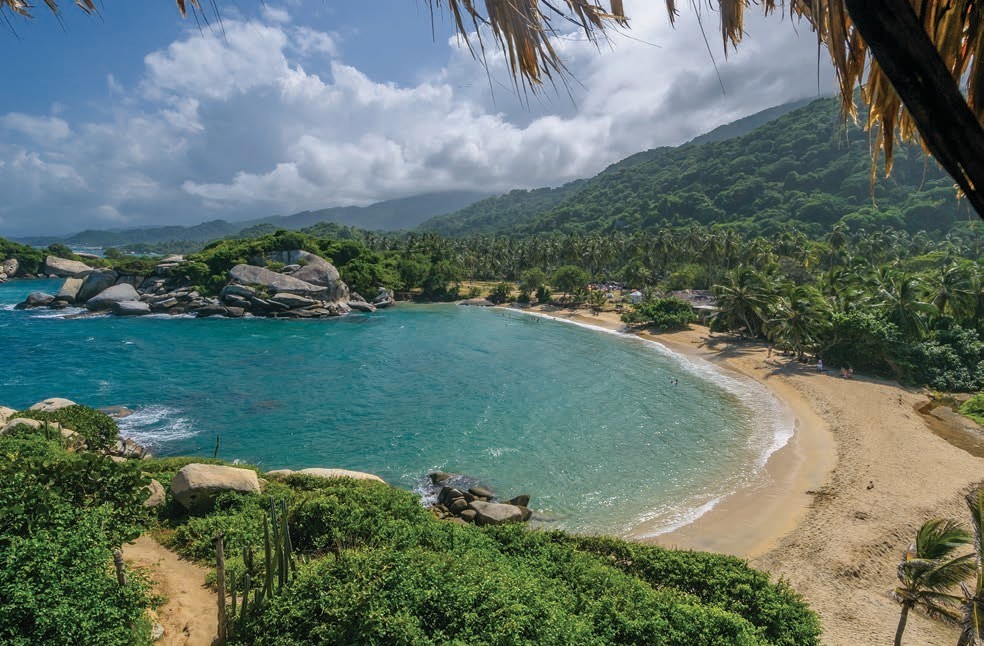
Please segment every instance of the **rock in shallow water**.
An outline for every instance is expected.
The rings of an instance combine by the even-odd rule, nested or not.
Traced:
[[[148,303],[137,301],[121,301],[113,304],[112,309],[113,313],[119,316],[137,316],[146,315],[151,313],[151,309]]]
[[[124,283],[107,288],[97,295],[93,297],[86,302],[86,308],[91,311],[110,311],[115,303],[127,301],[139,301],[140,296],[136,290],[132,285]]]

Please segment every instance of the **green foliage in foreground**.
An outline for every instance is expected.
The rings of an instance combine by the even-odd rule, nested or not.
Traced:
[[[296,580],[246,623],[239,635],[244,642],[262,644],[361,643],[722,644],[818,644],[818,619],[784,583],[775,584],[737,558],[694,552],[678,552],[606,538],[577,537],[560,532],[535,531],[519,525],[482,528],[440,521],[422,508],[414,494],[378,483],[343,479],[330,480],[295,475],[269,484],[263,496],[221,496],[215,511],[199,519],[174,518],[171,543],[179,552],[212,563],[212,538],[219,529],[225,533],[227,572],[244,570],[239,554],[246,545],[261,553],[264,510],[270,497],[286,501],[292,541],[308,558],[299,566]]]
[[[622,315],[622,321],[631,325],[651,325],[655,327],[669,330],[686,328],[690,324],[696,322],[697,318],[689,303],[680,299],[672,298],[658,298],[633,306],[631,310]]]
[[[16,413],[15,417],[20,417],[59,423],[65,428],[73,430],[80,434],[86,441],[88,448],[92,450],[103,450],[110,447],[117,439],[119,431],[117,423],[108,415],[92,408],[82,405],[74,405],[52,412],[47,412],[27,410]]]
[[[124,645],[149,643],[149,625],[144,618],[144,610],[149,604],[146,583],[131,575],[125,588],[119,586],[112,572],[112,549],[139,534],[146,525],[146,512],[142,506],[148,480],[141,474],[139,463],[118,464],[96,453],[71,454],[39,432],[0,437],[0,644],[87,644]]]
[[[960,413],[974,420],[979,424],[984,425],[984,392],[975,395],[961,405]]]

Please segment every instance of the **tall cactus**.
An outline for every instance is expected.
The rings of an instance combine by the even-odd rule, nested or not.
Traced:
[[[256,573],[253,548],[247,546],[243,550],[243,560],[245,572],[241,580],[241,598],[237,593],[239,592],[235,576],[231,576],[232,604],[228,623],[238,632],[243,630],[247,616],[259,614],[264,602],[280,594],[296,573],[296,567],[287,519],[287,505],[285,500],[281,500],[279,505],[271,499],[269,512],[264,515],[264,563],[265,569],[262,584],[253,588]]]

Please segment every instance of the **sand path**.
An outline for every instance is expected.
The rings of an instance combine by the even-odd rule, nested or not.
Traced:
[[[209,646],[217,631],[217,617],[216,594],[204,587],[205,578],[209,570],[179,557],[162,546],[148,534],[144,534],[131,545],[124,546],[125,560],[133,567],[146,570],[154,584],[154,592],[166,598],[164,605],[157,610],[157,619],[165,629],[164,637],[156,643],[168,646]]]
[[[931,518],[950,517],[968,523],[962,493],[984,478],[984,461],[932,433],[918,410],[928,396],[894,383],[859,377],[849,380],[838,377],[837,369],[822,374],[789,358],[768,354],[765,345],[734,343],[695,325],[691,330],[671,334],[643,335],[681,353],[708,360],[746,375],[769,387],[796,414],[796,435],[788,447],[772,456],[758,485],[731,497],[691,526],[656,539],[661,543],[697,549],[711,549],[750,558],[751,565],[788,581],[820,615],[824,630],[823,642],[832,646],[892,643],[900,609],[888,594],[896,584],[896,565],[922,523]],[[915,613],[910,616],[904,639],[905,644],[951,645],[957,642],[956,630]],[[549,311],[545,313],[616,329],[621,325],[615,315]]]

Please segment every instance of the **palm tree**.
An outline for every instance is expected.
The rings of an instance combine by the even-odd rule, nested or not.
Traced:
[[[921,279],[910,274],[889,269],[883,269],[876,277],[877,292],[874,297],[876,306],[883,311],[887,319],[896,325],[908,336],[918,339],[925,335],[930,317],[938,313],[936,306],[925,300],[925,289]]]
[[[957,523],[951,520],[937,519],[926,522],[918,531],[915,542],[898,565],[897,574],[900,583],[891,594],[902,607],[894,644],[900,646],[910,610],[918,606],[931,617],[952,623],[958,623],[961,617],[954,609],[962,599],[946,591],[962,582],[975,571],[974,554],[950,557],[954,550],[971,542],[971,535]]]
[[[776,315],[769,323],[769,336],[779,346],[791,349],[802,359],[807,349],[815,347],[825,324],[829,319],[830,307],[818,290],[813,286],[788,283],[783,287],[783,293],[779,300]]]
[[[713,291],[720,309],[716,317],[724,322],[729,329],[737,329],[743,325],[751,337],[757,337],[763,330],[765,323],[770,317],[777,300],[776,288],[767,277],[748,266],[740,265],[725,276],[725,281],[721,284],[713,286]]]
[[[974,534],[976,584],[973,590],[962,584],[963,592],[961,625],[962,631],[959,646],[978,646],[984,643],[984,549],[982,527],[984,523],[984,485],[980,485],[965,497],[971,515]]]

